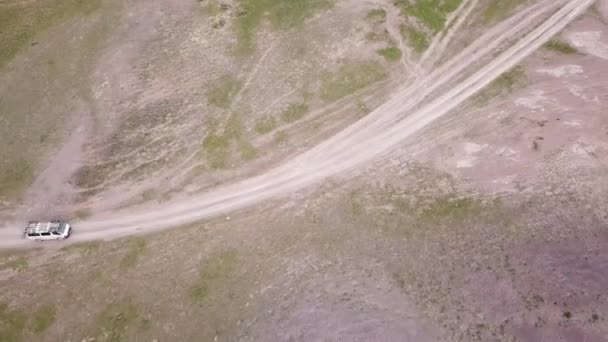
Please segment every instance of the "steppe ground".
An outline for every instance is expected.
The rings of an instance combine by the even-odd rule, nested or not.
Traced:
[[[44,245],[31,251],[1,251],[0,265],[0,341],[439,341],[608,341],[608,121],[605,108],[608,98],[608,17],[601,1],[552,41],[458,109],[362,169],[336,177],[313,188],[222,217],[157,234],[107,242]],[[382,104],[396,87],[411,81],[417,61],[461,2],[432,0],[440,11],[402,1],[309,0],[296,3],[269,0],[197,1],[0,0],[0,200],[0,219],[60,215],[76,223],[94,213],[141,205],[161,205],[265,170],[314,145]],[[462,48],[472,37],[527,2],[482,0],[449,47],[451,52]]]

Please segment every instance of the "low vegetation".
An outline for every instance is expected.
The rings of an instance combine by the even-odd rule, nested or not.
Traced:
[[[526,81],[526,77],[524,68],[520,66],[517,66],[504,73],[474,97],[479,102],[484,103],[502,94],[508,93],[514,90],[515,87],[523,85]]]
[[[234,77],[230,75],[225,75],[214,81],[207,93],[207,99],[208,103],[217,107],[224,109],[228,109],[231,104],[234,97],[237,94],[241,87],[240,81]]]
[[[374,24],[380,24],[385,22],[387,13],[384,9],[378,8],[380,9],[375,9],[371,10],[367,13],[366,18],[369,21]]]
[[[199,303],[207,298],[209,294],[215,290],[222,289],[225,285],[234,275],[238,267],[239,261],[236,251],[231,250],[215,254],[203,261],[200,267],[198,280],[189,290],[189,296],[194,303]]]
[[[574,54],[578,52],[578,50],[574,47],[567,43],[556,39],[553,39],[544,44],[545,49],[565,54]]]
[[[391,41],[390,34],[385,30],[381,31],[383,32],[379,32],[371,31],[373,32],[368,32],[365,37],[368,41],[373,42],[383,42],[381,41],[390,42],[390,39]]]
[[[9,3],[0,3],[0,70],[13,59],[17,53],[26,47],[35,44],[35,38],[37,34],[64,20],[76,17],[89,15],[99,9],[102,3],[102,0],[79,1],[81,0],[51,0],[47,1],[24,1],[13,4]]]
[[[207,162],[210,168],[215,169],[222,169],[227,167],[227,161],[229,157],[230,151],[230,138],[225,135],[211,132],[204,139],[202,145],[202,149],[204,152]]]
[[[56,307],[51,304],[46,304],[41,306],[36,310],[32,316],[32,331],[37,334],[41,333],[48,329],[55,321],[56,315]]]
[[[109,305],[98,315],[96,327],[98,331],[97,335],[103,338],[104,341],[112,342],[127,341],[125,336],[130,326],[137,321],[139,317],[137,308],[129,298],[127,300]]]
[[[525,2],[527,0],[491,0],[486,3],[486,6],[483,12],[482,17],[485,24],[490,24],[495,23],[505,18],[510,13],[519,5]]]
[[[433,32],[436,33],[444,28],[449,14],[457,9],[463,0],[433,0],[417,1],[415,2],[407,0],[397,0],[393,3],[400,8],[402,15],[407,17],[412,16],[416,18],[419,22],[423,24]]]
[[[274,30],[284,30],[292,28],[302,24],[306,19],[310,17],[319,10],[325,9],[330,7],[332,3],[328,0],[306,0],[294,1],[272,0],[239,0],[238,3],[240,8],[237,14],[235,26],[238,41],[236,51],[237,55],[244,56],[252,54],[255,50],[255,37],[258,29],[265,20],[269,22]]]
[[[146,250],[146,240],[138,238],[133,239],[129,240],[127,253],[125,254],[120,263],[120,267],[123,269],[127,269],[132,268],[136,266],[141,256]]]
[[[3,168],[4,172],[0,176],[0,197],[8,197],[13,196],[18,193],[24,188],[30,184],[33,177],[33,171],[32,167],[28,161],[22,158],[18,158],[14,161],[8,161],[9,165]]]
[[[288,133],[284,130],[280,130],[275,133],[273,137],[274,143],[278,145],[285,145],[288,143],[289,137]]]
[[[249,161],[255,159],[257,156],[257,151],[255,147],[249,142],[245,140],[241,139],[238,143],[238,148],[240,156],[240,159],[244,161]]]
[[[217,15],[224,11],[228,11],[228,7],[224,5],[217,0],[207,0],[209,1],[205,1],[202,5],[202,11],[207,15],[212,16],[212,17]]]
[[[275,117],[271,115],[265,115],[255,121],[255,131],[259,134],[266,134],[271,132],[277,127],[277,123]]]
[[[295,104],[291,104],[283,111],[281,116],[284,122],[288,123],[292,123],[300,119],[307,113],[309,109],[307,105],[302,103]]]
[[[354,93],[386,78],[387,74],[382,65],[376,62],[354,62],[342,65],[335,73],[325,75],[323,79],[320,96],[323,101],[328,102],[332,102]]]
[[[76,252],[80,254],[82,256],[87,256],[92,254],[99,250],[100,243],[98,242],[82,242],[78,243],[72,244],[62,248],[61,250],[68,253],[72,252]]]
[[[15,308],[11,308],[5,303],[0,303],[0,342],[19,342],[23,340],[26,333],[40,334],[44,332],[54,323],[56,314],[56,309],[54,305],[49,304],[45,304],[37,308],[32,314],[29,320],[25,312],[20,309]]]
[[[377,52],[380,56],[384,57],[387,61],[391,62],[395,62],[400,60],[402,55],[402,53],[400,49],[396,47],[388,47],[386,48],[377,50]]]
[[[417,53],[421,53],[425,51],[429,46],[429,42],[426,34],[412,26],[408,25],[401,25],[400,30],[402,35],[409,43],[412,47]]]
[[[17,309],[10,309],[6,303],[0,303],[0,342],[18,342],[22,341],[27,322],[27,316],[21,311]]]
[[[26,256],[5,255],[7,256],[0,256],[0,270],[6,269],[10,269],[14,271],[21,272],[27,270],[29,265]]]
[[[228,168],[233,157],[233,153],[235,149],[239,152],[241,161],[247,161],[255,158],[257,154],[255,147],[248,141],[245,135],[245,127],[242,121],[241,115],[237,112],[232,112],[226,121],[223,128],[215,125],[210,127],[210,131],[204,139],[202,143],[202,151],[207,161],[208,166],[212,169],[223,169]]]
[[[473,214],[477,210],[479,209],[480,205],[477,200],[475,200],[469,197],[457,197],[450,195],[445,195],[434,199],[426,206],[424,208],[421,213],[421,218],[428,220],[442,220],[447,218],[452,219],[462,219]]]

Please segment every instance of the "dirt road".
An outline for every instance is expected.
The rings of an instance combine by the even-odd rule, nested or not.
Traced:
[[[233,184],[224,186],[187,200],[166,204],[161,207],[137,212],[105,213],[77,223],[73,241],[116,238],[141,232],[149,232],[178,226],[245,207],[270,198],[288,194],[311,185],[331,176],[345,172],[387,152],[403,140],[412,136],[463,102],[528,56],[565,27],[592,4],[594,0],[540,1],[489,30],[466,49],[439,68],[405,88],[396,92],[392,99],[364,118],[323,143],[278,167],[264,174]],[[25,243],[20,238],[21,224],[0,230],[0,248],[14,247]]]

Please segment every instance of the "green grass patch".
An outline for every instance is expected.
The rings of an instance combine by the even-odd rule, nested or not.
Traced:
[[[276,129],[277,125],[277,123],[275,117],[271,115],[266,115],[257,119],[255,122],[255,131],[259,134],[265,134],[269,133],[275,129]]]
[[[524,68],[520,66],[517,66],[504,73],[485,88],[478,94],[474,97],[478,102],[485,103],[494,98],[500,95],[508,93],[512,91],[517,87],[522,85],[526,82],[526,77]]]
[[[288,132],[284,130],[283,130],[276,132],[273,137],[274,143],[278,145],[285,145],[288,143],[289,137]]]
[[[300,103],[302,104],[291,104],[283,111],[281,115],[284,122],[288,123],[292,123],[303,118],[306,113],[308,112],[309,108],[306,104]]]
[[[517,6],[527,1],[525,0],[491,0],[487,2],[487,3],[482,15],[483,20],[485,24],[490,24],[498,22],[503,19],[507,17]]]
[[[215,254],[206,259],[201,265],[199,271],[199,279],[194,285],[189,288],[188,294],[190,298],[195,304],[205,300],[212,291],[223,288],[232,279],[238,268],[239,262],[237,253],[231,250]]]
[[[367,13],[366,18],[369,21],[375,24],[380,24],[385,22],[387,13],[384,9],[372,9]]]
[[[14,5],[0,4],[0,70],[13,59],[18,52],[33,43],[36,35],[52,26],[70,18],[84,16],[91,14],[101,7],[102,0],[46,0],[44,1],[24,1],[18,2]]]
[[[338,71],[332,74],[328,74],[323,77],[320,95],[321,99],[326,102],[333,102],[367,87],[372,84],[384,79],[388,76],[382,65],[376,62],[358,62],[356,63],[348,63],[341,66]]]
[[[110,342],[118,342],[127,340],[126,336],[127,329],[137,321],[139,317],[138,311],[134,304],[130,300],[126,300],[119,303],[111,304],[104,309],[99,315],[97,319],[97,330],[99,331],[98,336],[103,338],[99,340]]]
[[[210,132],[203,141],[202,146],[202,150],[207,160],[208,166],[212,169],[224,169],[228,167],[235,147],[237,148],[240,154],[241,160],[246,161],[253,159],[257,156],[257,152],[255,148],[246,138],[244,132],[245,128],[239,113],[232,112],[226,122],[221,133],[219,127],[212,127]]]
[[[421,218],[428,220],[460,219],[463,219],[476,213],[480,210],[480,204],[477,200],[467,197],[456,197],[447,195],[435,199],[421,211]]]
[[[258,29],[264,21],[268,21],[274,30],[286,30],[300,25],[308,18],[320,10],[331,7],[331,1],[327,0],[300,0],[296,1],[274,0],[238,0],[240,8],[235,23],[235,28],[237,36],[237,46],[236,51],[238,55],[244,56],[252,54],[255,50],[255,37]]]
[[[36,310],[32,316],[31,328],[34,333],[39,334],[45,331],[55,322],[56,314],[56,307],[51,304],[45,304],[40,307]]]
[[[127,245],[128,247],[128,251],[123,257],[120,263],[120,267],[123,269],[128,269],[132,268],[136,266],[143,253],[145,252],[147,244],[145,240],[140,238],[134,238],[130,239]]]
[[[241,82],[233,76],[229,75],[225,75],[214,81],[207,93],[207,100],[209,104],[224,109],[228,109],[230,106],[234,98],[241,88]]]
[[[98,251],[100,246],[100,243],[96,241],[92,242],[82,242],[69,245],[62,248],[61,249],[62,251],[67,252],[76,252],[80,254],[82,256],[87,256],[92,254]]]
[[[410,0],[397,0],[393,3],[399,7],[402,15],[406,17],[412,16],[416,18],[419,22],[423,24],[433,32],[436,33],[444,29],[447,20],[447,16],[458,8],[463,0],[418,0],[414,2]]]
[[[407,40],[414,50],[418,53],[423,53],[429,46],[429,42],[426,34],[412,26],[406,25],[401,25],[400,30],[403,37]]]
[[[219,135],[215,133],[210,133],[203,139],[202,147],[206,157],[208,165],[213,169],[223,169],[227,167],[227,162],[230,156],[230,138],[224,135]]]
[[[576,48],[565,42],[560,41],[556,39],[552,39],[543,45],[545,49],[565,54],[574,54],[579,52]]]
[[[377,50],[376,52],[381,56],[385,58],[387,61],[391,62],[395,62],[400,60],[402,55],[402,53],[400,49],[396,47],[388,47],[386,48]]]
[[[21,311],[16,309],[13,310],[9,308],[7,304],[3,303],[0,303],[0,342],[18,342],[22,341],[24,332],[26,327],[27,320],[27,316]]]

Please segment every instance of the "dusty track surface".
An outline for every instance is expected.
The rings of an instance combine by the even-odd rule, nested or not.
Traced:
[[[397,91],[392,99],[364,118],[318,146],[267,173],[233,184],[219,188],[188,200],[167,204],[159,208],[147,208],[137,212],[125,212],[103,213],[90,219],[77,223],[77,230],[72,241],[79,241],[114,238],[142,232],[149,232],[178,226],[251,205],[257,202],[296,191],[334,175],[347,171],[388,151],[399,143],[415,134],[462,103],[502,74],[520,62],[565,27],[592,4],[594,0],[571,0],[567,1],[541,1],[517,14],[490,30],[458,55],[426,76],[417,80],[407,88]],[[14,247],[24,243],[19,234],[21,227],[17,224],[0,231],[0,247]]]

